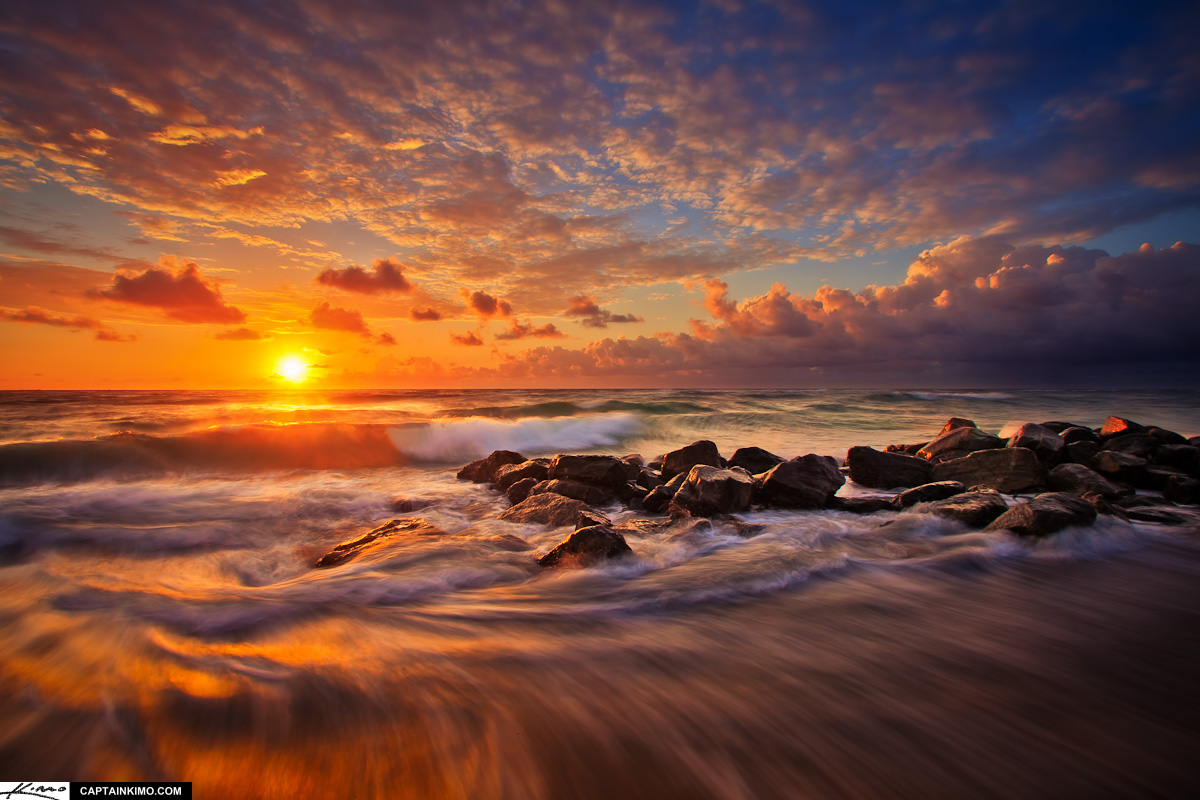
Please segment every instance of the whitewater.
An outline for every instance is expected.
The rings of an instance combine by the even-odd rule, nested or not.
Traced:
[[[995,434],[1022,422],[1065,420],[1096,427],[1112,413],[1191,436],[1200,434],[1200,392],[1003,391],[957,390],[732,391],[0,392],[0,778],[193,781],[196,797],[686,798],[1192,796],[1200,787],[1194,756],[1200,746],[1200,536],[1194,529],[1103,518],[1096,525],[1029,542],[1004,532],[975,532],[924,514],[761,511],[741,515],[756,535],[727,523],[630,534],[634,558],[584,570],[544,570],[535,561],[570,531],[497,520],[508,504],[501,493],[454,478],[461,465],[501,448],[533,457],[561,453],[660,454],[700,439],[713,440],[724,455],[755,445],[789,458],[811,452],[844,457],[849,446],[925,442],[951,417],[966,417]],[[396,517],[420,517],[444,533],[409,537],[330,570],[312,567],[332,547]],[[612,507],[613,521],[637,521],[641,514]],[[876,493],[850,483],[841,494]]]

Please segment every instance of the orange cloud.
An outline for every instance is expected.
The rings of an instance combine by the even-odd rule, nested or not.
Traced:
[[[438,321],[442,319],[442,315],[436,310],[432,308],[426,308],[422,309],[412,309],[410,312],[410,318],[414,321]]]
[[[466,300],[467,308],[485,319],[497,316],[508,317],[512,315],[512,308],[510,303],[482,291],[470,292],[463,288],[460,293]]]
[[[371,338],[372,334],[361,313],[357,311],[332,306],[327,302],[321,302],[310,312],[310,322],[318,329],[356,333]]]
[[[121,342],[133,341],[135,337],[124,337],[96,318],[85,316],[68,316],[59,314],[34,306],[29,306],[22,310],[11,309],[0,307],[0,320],[29,324],[40,324],[71,329],[75,331],[83,329],[95,331],[95,339],[100,341]]]
[[[450,337],[453,343],[465,346],[481,346],[485,343],[473,332],[469,332],[462,335],[451,333]]]
[[[514,319],[510,323],[510,330],[495,334],[495,340],[519,340],[527,337],[540,338],[565,338],[566,335],[550,322],[542,326],[534,326],[528,318],[523,325]]]
[[[226,341],[248,341],[261,340],[265,338],[262,334],[248,328],[243,327],[225,331],[215,334],[213,338]]]
[[[321,272],[315,280],[318,284],[340,288],[349,291],[366,294],[373,294],[390,292],[408,293],[413,289],[412,285],[403,274],[403,265],[391,259],[379,258],[372,261],[372,268],[370,272],[359,266],[352,266],[342,269],[328,269]]]
[[[175,258],[164,257],[159,260],[159,267],[151,267],[140,272],[126,269],[119,270],[113,277],[112,285],[106,288],[90,290],[87,294],[91,297],[163,309],[168,317],[186,322],[232,324],[244,322],[246,315],[241,310],[225,303],[218,285],[203,276],[195,262],[186,262],[181,269],[175,269]]]
[[[605,328],[611,323],[630,323],[643,322],[644,318],[631,314],[615,314],[598,306],[592,297],[584,295],[571,298],[569,307],[563,316],[574,317],[581,317],[580,322],[586,327]]]

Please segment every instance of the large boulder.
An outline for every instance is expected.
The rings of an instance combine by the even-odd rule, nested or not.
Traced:
[[[1146,433],[1157,439],[1161,444],[1168,445],[1188,445],[1188,439],[1180,434],[1169,430],[1160,428],[1156,426],[1151,426],[1147,428]]]
[[[429,535],[445,535],[443,531],[420,518],[401,518],[390,521],[357,538],[341,543],[315,562],[317,568],[326,568],[338,565],[357,557],[365,551],[376,548],[401,534],[406,536]]]
[[[537,478],[530,477],[524,478],[510,485],[506,491],[507,498],[512,505],[519,504],[528,498],[532,489],[540,482]]]
[[[1095,493],[1110,499],[1129,493],[1085,465],[1073,463],[1065,463],[1054,467],[1049,473],[1047,481],[1049,487],[1055,491],[1072,493],[1081,496],[1087,493]]]
[[[547,493],[552,493],[581,501],[589,505],[603,505],[613,502],[616,498],[615,490],[575,480],[561,479],[550,479],[538,483],[530,489],[529,495],[534,496]]]
[[[1104,446],[1107,451],[1118,452],[1149,459],[1162,444],[1159,439],[1147,433],[1128,433],[1112,437],[1105,442]]]
[[[972,420],[963,418],[951,417],[944,425],[939,434],[939,437],[944,435],[956,429],[965,428],[977,428],[976,423]]]
[[[776,465],[784,462],[786,459],[758,447],[746,447],[737,449],[728,461],[728,467],[741,467],[751,474],[756,475],[766,472]]]
[[[1008,508],[1006,501],[998,492],[984,489],[961,493],[945,499],[923,503],[913,506],[911,510],[920,513],[928,513],[943,517],[957,520],[973,528],[982,528],[1006,512]]]
[[[557,527],[574,525],[581,511],[591,511],[590,507],[584,502],[553,493],[545,493],[531,496],[501,513],[498,518],[506,521],[520,523],[538,523]]]
[[[1159,447],[1155,455],[1155,460],[1158,465],[1172,467],[1194,473],[1200,468],[1200,449],[1186,444],[1165,444]]]
[[[1089,428],[1081,426],[1075,426],[1059,432],[1060,438],[1068,445],[1078,442],[1099,442],[1099,436],[1095,431]]]
[[[687,478],[687,474],[678,474],[665,483],[651,490],[642,500],[643,509],[651,513],[661,513],[667,510],[670,503],[679,488]]]
[[[946,499],[965,492],[966,488],[963,483],[956,481],[944,481],[925,484],[909,489],[895,496],[891,502],[894,508],[903,509],[924,502],[929,502]]]
[[[1008,530],[1023,536],[1047,536],[1070,526],[1081,526],[1094,524],[1098,512],[1091,503],[1073,494],[1062,492],[1050,492],[1037,495],[1032,499],[1009,510],[992,522],[985,530]]]
[[[943,457],[953,453],[957,458],[979,450],[1003,448],[1006,440],[973,427],[958,427],[940,435],[917,452],[917,456],[933,461],[943,460]]]
[[[1146,428],[1139,424],[1127,419],[1114,416],[1109,416],[1104,422],[1099,432],[1101,439],[1105,439],[1126,433],[1145,432]]]
[[[943,462],[933,465],[932,476],[935,481],[959,481],[968,486],[984,486],[1009,494],[1036,488],[1044,483],[1045,469],[1032,450],[1024,448],[1006,448],[979,451],[962,458]]]
[[[1103,450],[1090,459],[1087,465],[1095,471],[1110,479],[1132,484],[1142,483],[1142,475],[1149,464],[1145,458],[1113,451]]]
[[[721,460],[717,446],[713,442],[706,440],[700,440],[690,445],[668,453],[663,456],[661,471],[662,478],[667,480],[679,474],[687,474],[695,465],[705,465],[717,468],[722,466]]]
[[[632,555],[632,551],[622,536],[607,525],[594,525],[589,527],[577,529],[550,551],[538,559],[539,566],[548,567],[569,567],[580,568],[623,556]]]
[[[615,490],[621,488],[630,478],[631,465],[613,456],[595,455],[558,455],[551,461],[547,478],[554,480],[578,481]]]
[[[777,464],[762,475],[753,495],[754,502],[765,506],[779,508],[814,509],[827,507],[839,489],[845,482],[837,463],[832,457],[809,454],[797,459]]]
[[[1166,482],[1162,491],[1165,498],[1182,505],[1193,505],[1200,504],[1200,480],[1184,476],[1172,476]]]
[[[495,471],[494,485],[501,491],[507,491],[514,483],[527,478],[534,478],[538,481],[546,480],[548,476],[548,464],[543,460],[536,459],[525,461],[519,464],[506,464]]]
[[[1039,460],[1045,464],[1056,464],[1061,458],[1065,444],[1063,440],[1055,431],[1035,423],[1024,423],[1009,440],[1008,447],[1013,448],[1024,448],[1033,451]]]
[[[739,468],[725,469],[704,465],[697,465],[692,467],[683,483],[672,499],[669,508],[671,515],[713,516],[743,511],[749,507],[755,482],[748,472]]]
[[[518,464],[525,462],[525,457],[514,451],[498,450],[493,452],[483,459],[475,461],[461,468],[457,474],[458,480],[467,480],[476,483],[494,483],[498,470],[505,465]]]
[[[1087,465],[1101,450],[1102,445],[1097,441],[1083,440],[1085,441],[1075,441],[1067,444],[1064,449],[1063,460],[1067,462],[1076,463]]]
[[[930,482],[934,467],[925,459],[910,455],[892,452],[881,452],[865,446],[851,447],[847,454],[847,463],[851,480],[860,485],[872,488],[885,489],[916,486]]]

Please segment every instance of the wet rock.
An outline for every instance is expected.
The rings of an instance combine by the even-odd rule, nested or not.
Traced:
[[[1157,491],[1163,491],[1170,480],[1190,477],[1185,472],[1170,467],[1156,466],[1149,466],[1139,473],[1135,474],[1131,482],[1136,488]]]
[[[1102,445],[1097,441],[1086,440],[1071,442],[1065,446],[1063,460],[1069,462],[1087,465],[1101,450]]]
[[[767,507],[780,508],[813,509],[826,507],[845,482],[835,458],[810,454],[797,459],[776,464],[761,476],[753,494],[754,502]]]
[[[1185,445],[1189,444],[1188,439],[1180,434],[1172,431],[1155,426],[1151,426],[1147,428],[1146,433],[1152,436],[1164,445]]]
[[[1146,428],[1139,424],[1127,419],[1114,416],[1110,416],[1104,422],[1099,432],[1101,440],[1126,433],[1145,432]]]
[[[500,491],[507,491],[514,483],[527,478],[534,478],[538,482],[548,479],[548,463],[544,460],[533,459],[525,461],[519,464],[510,464],[502,466],[496,471],[493,483]]]
[[[661,474],[664,479],[669,479],[681,474],[686,475],[695,465],[705,465],[717,468],[722,466],[718,449],[714,442],[706,440],[701,440],[664,455],[661,470]]]
[[[1155,460],[1159,465],[1172,467],[1194,474],[1200,467],[1200,449],[1186,444],[1165,444],[1160,446],[1155,454]]]
[[[518,504],[528,498],[533,487],[540,482],[537,478],[530,477],[519,480],[508,487],[506,495],[510,503],[514,505]]]
[[[973,427],[957,427],[939,436],[916,453],[917,456],[933,461],[944,460],[939,457],[958,452],[958,458],[979,450],[1003,448],[1006,440]]]
[[[1123,520],[1128,521],[1129,517],[1124,508],[1115,505],[1102,495],[1094,492],[1087,492],[1082,495],[1082,499],[1088,502],[1096,509],[1098,514],[1116,517]]]
[[[835,510],[858,514],[868,514],[883,511],[896,511],[891,498],[883,496],[866,496],[838,497],[834,496],[828,507]]]
[[[907,490],[892,498],[891,503],[895,509],[903,509],[924,502],[929,502],[946,499],[965,492],[967,487],[962,483],[957,481],[943,481],[925,484]]]
[[[963,418],[951,417],[944,425],[939,434],[939,438],[956,429],[967,428],[977,428],[976,423],[972,420]]]
[[[538,559],[538,564],[544,567],[581,568],[619,557],[632,555],[632,551],[622,536],[607,525],[595,525],[576,530],[547,553]]]
[[[1093,525],[1098,512],[1091,503],[1070,493],[1060,492],[1050,492],[1038,495],[1029,501],[1010,509],[987,526],[986,530],[1008,530],[1022,536],[1047,536],[1071,526]]]
[[[634,482],[648,492],[652,492],[655,489],[664,484],[659,475],[647,469],[641,469]]]
[[[746,510],[749,506],[755,482],[748,472],[739,468],[723,469],[705,465],[697,465],[692,467],[683,483],[670,502],[669,511],[673,517],[682,514],[706,517]]]
[[[1172,476],[1166,482],[1162,491],[1165,498],[1182,505],[1193,505],[1200,504],[1200,480],[1184,476]]]
[[[580,511],[592,511],[586,503],[554,493],[545,493],[531,496],[500,514],[498,518],[509,522],[546,524],[555,527],[574,525]]]
[[[890,444],[886,446],[884,452],[893,452],[914,455],[927,445],[929,442],[920,442],[922,443],[902,444]]]
[[[1125,509],[1129,509],[1145,507],[1160,507],[1165,506],[1169,507],[1174,506],[1174,502],[1158,495],[1130,495],[1116,500],[1115,504]]]
[[[457,474],[458,480],[466,480],[476,483],[494,483],[497,471],[505,465],[518,464],[525,462],[525,457],[514,451],[498,450],[493,452],[485,458],[473,462],[461,468]]]
[[[1079,442],[1099,442],[1099,437],[1097,433],[1089,428],[1081,426],[1075,426],[1062,431],[1059,435],[1067,445]]]
[[[1020,427],[1008,442],[1008,448],[1023,448],[1031,450],[1042,463],[1049,465],[1056,464],[1060,460],[1065,443],[1059,435],[1053,431],[1035,423],[1026,423]]]
[[[551,462],[547,477],[552,480],[559,480],[581,482],[614,490],[621,488],[630,479],[630,465],[613,456],[595,455],[558,455]]]
[[[603,505],[613,502],[616,498],[615,492],[611,489],[575,480],[561,479],[550,479],[538,483],[530,489],[529,496],[535,496],[547,493],[552,493],[581,501],[589,505]]]
[[[1200,516],[1183,509],[1175,509],[1164,507],[1140,507],[1126,510],[1128,517],[1131,521],[1156,523],[1170,526],[1195,525],[1200,522]]]
[[[1075,428],[1080,428],[1091,431],[1072,422],[1054,421],[1040,423],[1041,427],[1048,429],[1061,436],[1067,430]]]
[[[607,515],[589,508],[590,509],[581,509],[576,516],[575,525],[576,530],[588,527],[598,526],[607,526],[611,525],[611,521]]]
[[[1118,452],[1148,459],[1161,445],[1161,441],[1146,433],[1131,433],[1115,436],[1107,440],[1104,445],[1105,450],[1112,452]]]
[[[913,506],[911,510],[920,513],[928,513],[957,520],[973,528],[982,528],[1006,512],[1008,508],[1006,501],[998,492],[988,489],[969,491],[949,498],[920,504]]]
[[[433,504],[432,500],[405,498],[394,498],[389,505],[391,511],[399,513],[411,513],[427,507]]]
[[[1187,443],[1195,447],[1200,448],[1200,436],[1194,436],[1187,439]]]
[[[884,489],[917,486],[930,482],[934,467],[925,459],[905,454],[882,452],[864,446],[850,447],[846,459],[851,479],[857,484],[871,488]]]
[[[661,513],[667,509],[672,498],[686,479],[688,474],[684,473],[675,476],[661,486],[654,489],[643,499],[643,508],[650,513]]]
[[[756,475],[766,472],[778,464],[783,463],[786,459],[758,447],[746,447],[737,449],[728,461],[728,467],[741,467],[751,474]]]
[[[419,518],[406,517],[393,520],[357,538],[341,543],[315,562],[315,567],[326,568],[339,565],[357,557],[367,550],[373,549],[400,535],[410,536],[423,535],[445,535],[445,532]]]
[[[1111,499],[1128,492],[1085,465],[1073,463],[1059,464],[1049,472],[1047,483],[1053,491],[1068,492],[1082,496],[1087,493],[1096,493]]]
[[[935,481],[956,480],[968,486],[984,486],[1009,494],[1035,488],[1042,485],[1045,479],[1045,469],[1032,450],[1025,448],[1006,448],[978,451],[963,458],[943,462],[933,466],[932,476]]]

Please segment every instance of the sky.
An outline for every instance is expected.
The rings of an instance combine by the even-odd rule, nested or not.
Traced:
[[[0,9],[0,389],[68,388],[819,387],[1200,387],[1200,6],[1193,2],[707,0],[703,2],[282,0],[272,2],[7,0]]]

